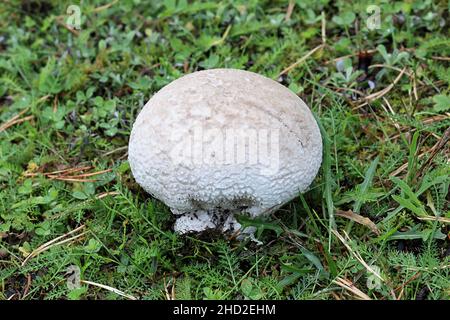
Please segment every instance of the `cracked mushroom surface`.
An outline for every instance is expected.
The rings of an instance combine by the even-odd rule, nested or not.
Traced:
[[[129,143],[129,161],[134,178],[146,191],[166,204],[177,217],[174,228],[181,233],[203,231],[209,229],[234,232],[242,228],[235,218],[235,214],[246,214],[251,217],[269,214],[307,189],[317,174],[322,160],[322,139],[318,125],[307,105],[295,94],[277,82],[252,72],[232,69],[211,69],[186,75],[165,86],[150,99],[139,114],[133,126]]]

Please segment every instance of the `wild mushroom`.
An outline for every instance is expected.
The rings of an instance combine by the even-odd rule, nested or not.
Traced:
[[[319,128],[307,105],[294,93],[271,79],[251,72],[231,69],[214,69],[192,73],[182,77],[165,86],[150,99],[139,114],[133,126],[129,144],[129,162],[136,181],[148,192],[168,205],[177,217],[174,229],[181,233],[211,229],[234,232],[242,226],[235,220],[235,214],[246,214],[252,217],[269,214],[307,189],[319,170],[322,158],[322,141]]]

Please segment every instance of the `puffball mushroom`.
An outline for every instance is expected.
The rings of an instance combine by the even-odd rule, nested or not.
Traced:
[[[242,228],[235,218],[235,214],[246,214],[252,218],[269,214],[307,189],[317,174],[322,160],[322,141],[320,131],[315,119],[306,104],[295,94],[275,81],[252,72],[232,69],[211,69],[186,75],[165,86],[150,99],[139,114],[133,126],[129,143],[129,161],[134,178],[146,191],[166,204],[177,217],[174,228],[179,233],[198,232],[210,229],[216,229],[223,232],[234,232]]]

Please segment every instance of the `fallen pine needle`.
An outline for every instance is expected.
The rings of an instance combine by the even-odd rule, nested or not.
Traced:
[[[94,182],[98,180],[96,179],[86,179],[70,178],[66,177],[52,176],[48,176],[50,179],[55,180],[65,181],[74,182]]]
[[[68,175],[75,173],[93,168],[90,166],[84,166],[86,167],[73,168],[44,173],[41,173],[43,175],[50,179],[55,180],[67,181],[74,182],[94,182],[98,180],[94,179],[86,179],[86,178],[106,173],[112,171],[112,169],[108,169],[90,173],[84,173],[73,175]],[[24,176],[36,176],[40,174],[40,173],[25,173]]]
[[[98,195],[95,196],[96,199],[100,199],[104,198],[108,196],[112,196],[120,194],[119,192],[114,191],[112,192],[108,192],[102,193]]]
[[[115,0],[110,3],[106,4],[102,6],[97,7],[92,11],[95,13],[96,13],[100,12],[109,8],[118,2],[118,0]]]
[[[3,124],[0,128],[4,126],[10,122],[11,122],[19,118],[29,110],[29,108],[25,108],[25,109],[19,112],[19,113],[12,117]]]
[[[50,172],[38,173],[26,173],[23,175],[28,176],[35,176],[40,174],[45,175],[52,175],[61,174],[59,173],[66,174],[81,171],[88,170],[94,168],[91,166],[83,166],[85,167],[80,167],[64,169]]]
[[[323,48],[325,44],[321,44],[308,52],[307,54],[294,63],[283,70],[278,76],[279,77],[289,72],[296,67],[303,63],[303,62],[317,51]]]
[[[31,274],[27,274],[27,283],[24,290],[22,295],[22,299],[24,299],[27,295],[31,285],[31,279],[32,281]]]
[[[21,116],[27,112],[29,108],[26,108],[8,120],[3,124],[0,127],[0,132],[2,132],[14,125],[20,123],[30,120],[34,118],[34,116],[32,115],[22,118],[20,118]]]
[[[401,285],[394,289],[394,292],[396,292],[400,290],[400,293],[398,297],[397,296],[397,300],[400,300],[402,298],[404,291],[405,286],[407,285],[414,280],[418,278],[421,274],[421,273],[422,272],[418,271],[410,278]]]
[[[100,171],[97,172],[81,174],[74,176],[66,176],[64,177],[73,178],[78,178],[89,177],[105,173],[110,172],[113,170],[111,169],[108,169]]]
[[[129,149],[128,148],[128,146],[123,146],[121,147],[120,147],[116,149],[109,151],[103,154],[102,156],[107,156],[112,154],[118,152],[125,150]]]

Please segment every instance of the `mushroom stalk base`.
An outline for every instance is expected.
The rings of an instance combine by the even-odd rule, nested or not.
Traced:
[[[202,232],[208,230],[217,230],[226,233],[232,234],[237,233],[239,234],[238,239],[242,239],[250,236],[251,239],[254,239],[254,233],[257,229],[254,227],[247,227],[243,229],[241,224],[237,221],[232,213],[224,214],[220,214],[214,211],[198,210],[191,212],[181,213],[175,210],[171,210],[178,216],[173,229],[180,234],[184,234],[194,232]]]

